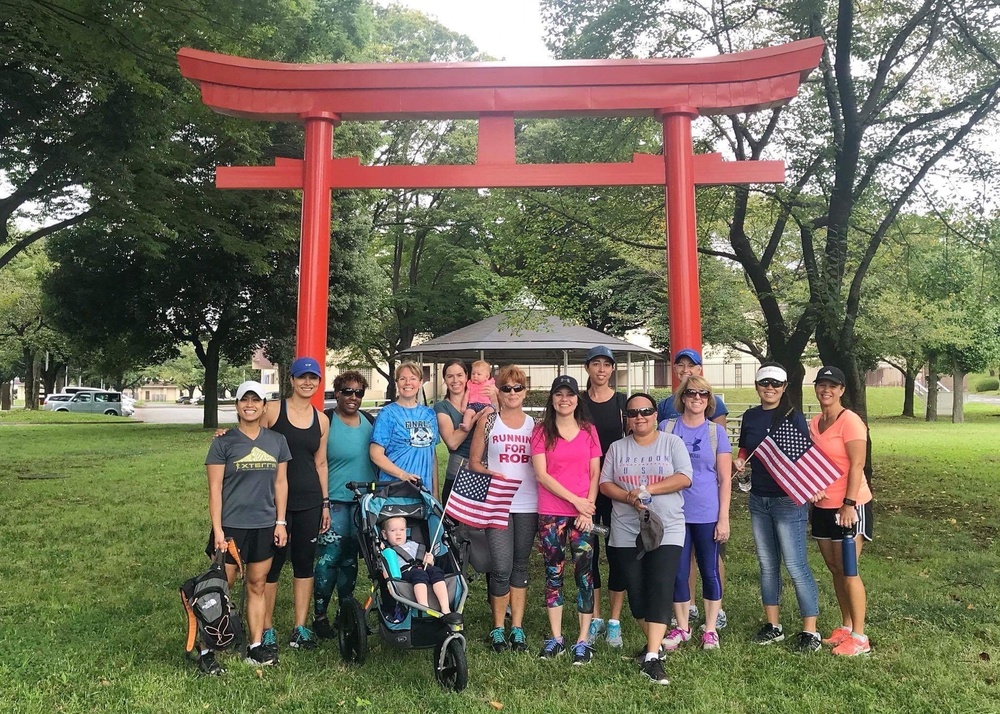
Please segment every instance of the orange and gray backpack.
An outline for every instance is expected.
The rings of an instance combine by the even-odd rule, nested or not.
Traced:
[[[190,657],[198,645],[211,650],[240,649],[245,643],[245,631],[242,619],[242,612],[245,608],[246,589],[244,584],[241,607],[237,607],[232,599],[226,574],[225,559],[227,552],[232,555],[237,564],[240,576],[244,575],[243,565],[234,541],[228,539],[228,550],[217,550],[208,571],[185,582],[180,588],[180,596],[187,615],[188,627],[186,642],[186,651]]]

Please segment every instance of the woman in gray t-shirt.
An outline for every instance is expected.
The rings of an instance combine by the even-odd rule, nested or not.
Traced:
[[[614,558],[625,582],[631,612],[647,637],[646,654],[641,657],[640,666],[642,673],[657,684],[668,684],[659,656],[659,650],[670,618],[673,587],[685,534],[682,490],[691,486],[692,464],[681,438],[657,430],[656,400],[646,394],[638,393],[631,396],[626,406],[626,417],[632,434],[612,444],[606,455],[600,479],[600,491],[613,500],[608,552],[609,560]],[[660,546],[644,553],[636,543],[640,528],[640,513],[648,508],[663,522],[663,535]],[[643,490],[652,497],[648,507],[641,502],[640,494]]]

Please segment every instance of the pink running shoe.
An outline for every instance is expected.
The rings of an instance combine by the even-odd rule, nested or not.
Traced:
[[[720,640],[716,631],[707,631],[701,634],[701,648],[707,650],[714,650],[720,648]]]
[[[867,636],[851,634],[832,650],[832,654],[840,656],[852,656],[865,655],[869,654],[871,650],[869,640]]]
[[[677,628],[673,628],[662,642],[664,651],[671,652],[677,650],[681,644],[690,640],[691,636],[691,629],[685,630]]]
[[[834,629],[831,634],[830,637],[822,640],[823,644],[835,647],[840,644],[846,639],[850,638],[851,634],[851,629],[845,626],[841,626]]]

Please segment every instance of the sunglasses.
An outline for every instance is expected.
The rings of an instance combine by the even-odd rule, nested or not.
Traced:
[[[639,416],[648,417],[656,413],[656,409],[653,407],[642,407],[644,408],[626,409],[625,413],[628,418],[635,418]]]
[[[699,397],[705,399],[709,397],[711,391],[705,390],[688,389],[683,392],[683,396],[692,398],[695,397]]]
[[[506,385],[499,387],[500,392],[509,393],[513,392],[515,393],[519,393],[525,390],[527,388],[523,385],[518,384],[514,385]]]
[[[773,379],[767,378],[756,382],[757,386],[763,387],[776,388],[784,387],[786,383],[782,381],[780,381]]]
[[[365,396],[366,390],[362,388],[343,388],[338,392],[345,396],[357,396],[358,398],[362,398]]]

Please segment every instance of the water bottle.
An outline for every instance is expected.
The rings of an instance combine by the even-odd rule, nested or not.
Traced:
[[[594,524],[588,531],[589,534],[595,536],[608,536],[610,532],[609,527],[602,525],[598,524]]]
[[[746,493],[751,491],[751,470],[748,463],[745,462],[743,470],[737,473],[737,485],[739,490]]]
[[[856,546],[854,528],[843,528],[842,552],[843,568],[844,577],[853,577],[858,575],[858,568]]]
[[[640,477],[640,489],[638,495],[639,503],[647,507],[652,503],[652,496],[647,489],[648,481],[646,477]]]

